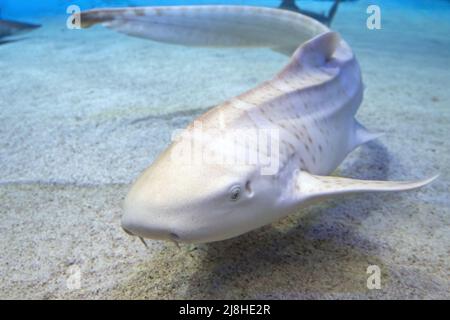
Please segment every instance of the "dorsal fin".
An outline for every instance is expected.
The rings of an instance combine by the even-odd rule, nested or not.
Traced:
[[[297,90],[307,87],[312,87],[318,84],[322,84],[331,80],[337,76],[344,69],[353,74],[355,79],[360,78],[360,74],[359,67],[348,45],[343,41],[338,33],[334,32],[324,32],[299,46],[292,56],[289,63],[276,75],[275,80],[281,80],[282,83],[288,81],[290,82],[297,81],[295,88]],[[353,81],[348,85],[358,85],[358,81]],[[293,89],[289,87],[288,90]]]
[[[319,35],[306,42],[297,49],[292,56],[292,60],[304,67],[316,67],[320,66],[324,64],[332,57],[338,46],[341,40],[339,34],[335,32],[329,31],[331,32],[326,32]]]

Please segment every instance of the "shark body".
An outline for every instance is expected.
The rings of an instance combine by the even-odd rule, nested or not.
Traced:
[[[272,79],[212,109],[195,120],[178,137],[135,182],[125,200],[122,225],[126,232],[140,237],[185,242],[210,242],[231,238],[270,223],[315,201],[342,194],[375,191],[396,191],[414,189],[429,183],[432,179],[407,182],[383,181],[369,181],[329,176],[354,148],[377,137],[357,122],[355,116],[363,97],[363,86],[359,64],[347,43],[324,25],[303,15],[285,10],[251,7],[221,6],[199,6],[195,7],[162,7],[95,10],[82,13],[81,22],[86,26],[98,23],[127,34],[164,42],[195,46],[256,47],[268,47],[292,56],[287,66]],[[193,156],[191,150],[201,150],[201,157]],[[261,133],[270,135],[261,143]]]

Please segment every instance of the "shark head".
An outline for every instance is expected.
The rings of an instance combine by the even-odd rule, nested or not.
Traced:
[[[225,165],[202,163],[194,163],[184,164],[174,160],[170,155],[170,147],[146,170],[142,174],[132,186],[124,202],[124,214],[122,218],[122,227],[129,234],[144,238],[192,243],[202,243],[222,240],[236,236],[268,223],[274,219],[268,217],[275,211],[274,206],[277,202],[280,188],[276,187],[272,179],[261,175],[257,165]]]
[[[285,177],[281,174],[275,176],[263,175],[258,165],[209,164],[204,162],[183,164],[178,161],[174,161],[169,148],[142,174],[132,186],[124,202],[124,214],[122,218],[122,227],[128,234],[142,238],[190,243],[204,243],[229,239],[270,223],[297,209],[309,204],[313,201],[321,200],[350,193],[412,190],[432,182],[436,177],[419,181],[370,181],[328,176],[319,176],[300,170],[288,170],[293,173]]]

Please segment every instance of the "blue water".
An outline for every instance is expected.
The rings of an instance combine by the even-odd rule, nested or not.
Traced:
[[[239,0],[220,1],[202,0],[189,1],[177,0],[92,0],[79,0],[75,1],[71,0],[45,0],[41,1],[21,0],[0,0],[0,6],[3,17],[20,17],[25,16],[29,17],[34,16],[38,17],[52,15],[65,14],[66,8],[70,5],[78,5],[80,8],[85,9],[100,7],[131,6],[145,6],[168,5],[206,4],[237,4],[241,5],[245,4],[250,5],[261,5],[272,6],[276,5],[277,1],[268,1],[264,0],[260,1],[250,0],[251,1]]]
[[[246,5],[279,6],[280,1],[274,0],[174,0],[44,0],[40,1],[24,0],[0,0],[0,7],[2,18],[38,17],[64,14],[69,5],[78,5],[80,8],[85,9],[100,7],[135,6],[179,5],[200,4],[223,4]],[[423,11],[436,10],[436,13],[443,10],[450,13],[450,1],[446,0],[384,0],[382,1],[370,1],[370,4],[380,4],[391,7],[395,6],[407,8],[412,8]],[[331,5],[332,1],[322,0],[298,0],[297,3],[301,8],[310,9],[316,9],[320,11],[325,11]],[[343,0],[342,3],[347,3],[356,2],[359,0]]]

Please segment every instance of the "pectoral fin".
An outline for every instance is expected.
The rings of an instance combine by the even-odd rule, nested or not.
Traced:
[[[415,181],[385,181],[363,180],[354,179],[330,176],[321,176],[313,175],[304,171],[299,171],[297,182],[297,189],[300,194],[300,198],[303,200],[319,198],[325,198],[337,195],[366,192],[404,191],[419,188],[428,184],[438,177],[436,176],[427,179]]]

